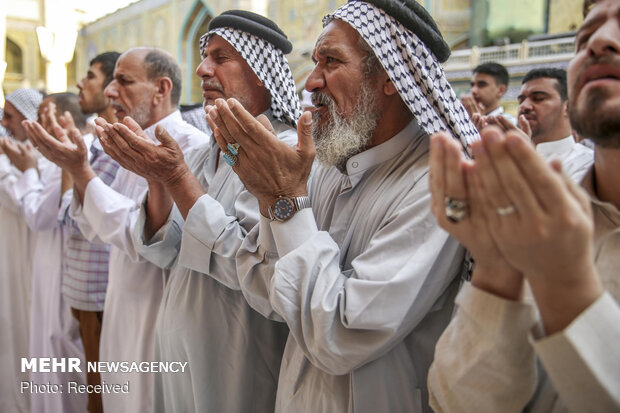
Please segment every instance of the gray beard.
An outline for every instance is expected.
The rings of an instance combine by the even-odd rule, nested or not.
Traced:
[[[318,123],[320,114],[316,111],[313,115],[312,135],[315,143],[317,158],[323,164],[336,167],[343,173],[346,169],[346,163],[353,156],[366,150],[371,140],[381,114],[376,104],[375,96],[369,86],[369,82],[365,81],[361,87],[355,107],[350,116],[345,118],[339,113],[332,98],[325,94],[318,92],[313,92],[313,101],[326,105],[330,118],[322,125]]]

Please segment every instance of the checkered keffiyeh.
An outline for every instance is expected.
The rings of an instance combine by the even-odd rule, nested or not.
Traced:
[[[19,89],[6,96],[6,101],[10,102],[28,121],[36,121],[37,119],[38,109],[43,99],[42,93],[34,89]]]
[[[429,134],[444,130],[448,131],[458,138],[468,154],[471,155],[469,147],[471,143],[479,138],[479,134],[446,78],[439,62],[417,35],[383,10],[371,4],[361,1],[354,1],[344,5],[331,14],[324,17],[323,26],[327,25],[334,19],[339,19],[351,25],[370,46],[395,85],[401,97],[414,115],[419,125]]]
[[[294,82],[288,61],[282,51],[263,39],[241,30],[225,27],[221,27],[212,30],[203,35],[200,40],[200,53],[204,56],[204,51],[211,36],[218,35],[232,45],[252,69],[271,94],[271,108],[274,118],[294,127],[301,114],[300,106]]]

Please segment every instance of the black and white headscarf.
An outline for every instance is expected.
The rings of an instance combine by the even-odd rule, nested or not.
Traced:
[[[202,57],[211,35],[218,35],[231,44],[248,64],[260,80],[269,91],[271,95],[271,110],[275,119],[294,127],[301,114],[301,110],[294,82],[288,61],[282,51],[267,41],[244,31],[227,27],[219,27],[208,32],[200,38],[200,52]]]
[[[415,33],[407,29],[397,20],[378,7],[362,1],[348,3],[323,18],[323,27],[335,19],[340,19],[351,25],[370,46],[397,89],[401,97],[410,109],[419,125],[429,134],[444,130],[448,131],[458,138],[467,152],[471,155],[469,145],[474,141],[479,139],[479,134],[466,111],[446,78],[439,62]]]

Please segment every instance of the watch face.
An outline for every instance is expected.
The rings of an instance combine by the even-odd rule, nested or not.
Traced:
[[[281,198],[275,202],[273,210],[273,214],[275,218],[282,221],[287,219],[291,217],[295,211],[295,208],[292,200],[287,198]]]

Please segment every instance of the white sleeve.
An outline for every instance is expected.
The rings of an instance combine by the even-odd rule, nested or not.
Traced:
[[[132,199],[121,194],[103,183],[100,178],[96,177],[90,180],[86,188],[83,205],[74,198],[70,212],[71,217],[76,221],[83,235],[91,242],[96,241],[115,246],[121,250],[135,261],[143,260],[136,251],[132,237],[133,228],[137,221],[139,215],[140,205]]]

